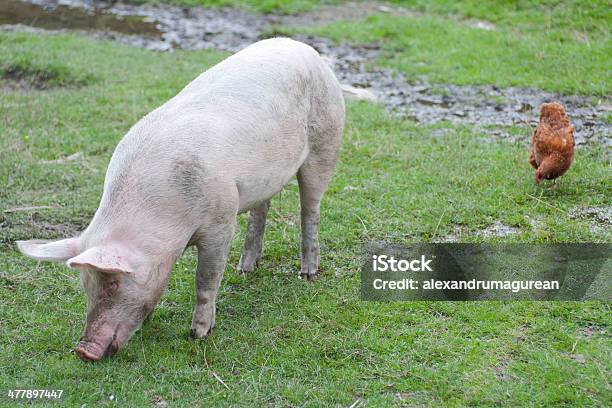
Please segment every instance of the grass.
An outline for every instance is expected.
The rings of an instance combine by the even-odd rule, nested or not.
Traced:
[[[326,36],[338,41],[348,41],[356,44],[376,42],[382,44],[383,52],[376,63],[392,67],[404,73],[412,81],[423,77],[432,82],[448,82],[458,84],[493,84],[500,87],[525,86],[571,94],[576,93],[608,97],[612,91],[612,83],[609,73],[609,57],[612,53],[612,43],[607,22],[612,16],[607,2],[589,2],[588,6],[578,2],[558,3],[553,7],[551,2],[448,2],[440,0],[433,2],[416,1],[398,2],[425,13],[407,16],[381,13],[368,16],[358,21],[343,21],[316,27],[279,27],[276,31],[289,34],[300,32]],[[490,31],[472,27],[469,22],[475,18],[491,20],[497,25],[496,30]]]
[[[426,13],[439,15],[451,18],[474,19],[487,21],[506,26],[513,25],[529,31],[542,31],[542,27],[549,31],[558,31],[572,30],[609,35],[606,23],[612,15],[608,2],[604,0],[592,0],[588,1],[580,0],[561,1],[555,0],[515,0],[509,1],[483,0],[463,0],[459,1],[447,0],[396,0],[391,2],[400,6]]]
[[[194,297],[195,253],[190,249],[175,266],[168,288],[152,317],[117,356],[97,364],[83,364],[70,352],[83,327],[85,305],[76,274],[59,264],[39,263],[20,256],[13,245],[14,239],[58,238],[83,229],[97,208],[107,163],[117,142],[136,120],[178,92],[191,78],[227,55],[213,51],[157,53],[67,35],[46,37],[29,34],[0,33],[1,72],[15,66],[24,72],[56,72],[62,80],[43,90],[3,87],[0,103],[0,209],[32,205],[61,206],[32,212],[0,213],[0,406],[9,388],[63,389],[68,406],[141,406],[164,400],[171,406],[348,406],[362,398],[366,406],[612,406],[609,378],[612,370],[609,303],[593,302],[372,303],[359,301],[359,275],[362,247],[372,241],[403,243],[427,241],[462,229],[464,241],[482,241],[479,231],[496,221],[519,228],[519,234],[494,240],[529,242],[610,242],[611,234],[603,228],[593,229],[587,219],[570,219],[566,212],[575,206],[606,207],[612,194],[609,165],[603,150],[593,147],[579,149],[576,161],[557,189],[535,188],[525,146],[493,141],[480,130],[443,124],[425,127],[387,115],[380,106],[350,102],[340,162],[323,204],[321,230],[323,277],[311,284],[299,281],[299,219],[297,186],[293,181],[273,202],[266,234],[265,253],[259,269],[244,279],[235,272],[245,231],[245,216],[241,217],[218,302],[216,335],[203,342],[187,340]],[[82,151],[84,159],[62,164],[38,163]],[[439,71],[439,80],[452,81],[452,71]],[[593,92],[588,84],[574,83],[580,92]],[[532,229],[529,219],[539,220],[537,229]],[[537,84],[540,73],[527,78]],[[437,19],[424,17],[434,28]]]

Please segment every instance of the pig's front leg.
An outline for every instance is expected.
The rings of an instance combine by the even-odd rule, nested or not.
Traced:
[[[234,234],[236,213],[230,219],[224,218],[218,219],[219,225],[204,232],[201,237],[198,245],[198,264],[196,278],[196,301],[191,328],[191,337],[196,337],[202,339],[214,331],[216,310],[215,305],[216,298],[226,264],[231,240]]]
[[[253,271],[261,258],[265,225],[270,203],[271,202],[267,201],[266,202],[257,207],[256,207],[249,212],[249,219],[246,237],[243,250],[238,267],[239,272],[244,273]]]

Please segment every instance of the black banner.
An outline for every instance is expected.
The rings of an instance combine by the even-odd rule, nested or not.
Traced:
[[[436,244],[415,244],[407,246],[394,246],[372,245],[368,250],[361,274],[362,300],[383,301],[437,300],[444,301],[514,300],[595,300],[612,301],[612,244],[488,244],[440,243]]]

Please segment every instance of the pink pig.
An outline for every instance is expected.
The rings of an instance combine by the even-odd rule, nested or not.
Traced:
[[[296,174],[298,179],[301,205],[302,260],[300,276],[311,279],[319,267],[319,248],[317,234],[321,199],[333,172],[341,142],[345,111],[341,88],[332,71],[315,50],[305,44],[288,39],[278,38],[258,42],[235,54],[203,73],[174,97],[136,123],[119,143],[108,166],[100,205],[88,227],[80,236],[56,241],[17,241],[20,252],[35,259],[49,261],[65,261],[68,266],[79,270],[88,301],[86,327],[75,351],[83,360],[96,361],[119,350],[152,311],[166,287],[170,271],[187,246],[194,245],[198,248],[198,265],[196,275],[196,303],[191,329],[193,337],[204,338],[215,327],[215,301],[225,266],[238,214],[250,210],[248,231],[238,270],[252,271],[261,257],[265,222],[270,200]]]

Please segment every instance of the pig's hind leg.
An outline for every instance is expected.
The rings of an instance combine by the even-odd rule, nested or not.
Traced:
[[[320,219],[320,205],[322,197],[332,176],[340,145],[342,126],[328,133],[328,137],[324,146],[311,152],[297,173],[300,195],[301,217],[301,267],[300,278],[307,280],[313,279],[318,272],[320,257],[320,249],[318,239],[318,226]]]
[[[223,206],[219,204],[206,216],[210,218],[210,222],[205,223],[197,234],[198,262],[196,277],[196,304],[193,315],[190,336],[202,339],[214,331],[216,310],[215,303],[218,291],[226,264],[231,241],[234,233],[237,213],[237,206]]]
[[[243,250],[238,267],[238,271],[243,274],[254,270],[262,256],[263,240],[266,220],[270,202],[266,201],[261,205],[250,210],[247,232]]]

